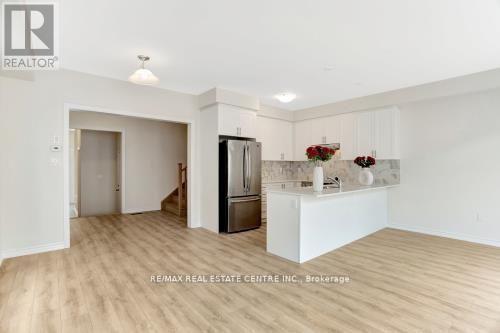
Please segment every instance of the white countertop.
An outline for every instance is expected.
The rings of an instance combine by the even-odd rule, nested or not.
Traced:
[[[308,180],[304,180],[289,179],[285,180],[274,180],[262,181],[262,183],[263,185],[270,184],[289,183],[293,183],[297,182],[300,183]]]
[[[294,195],[301,196],[311,196],[319,198],[334,196],[352,193],[391,188],[394,187],[399,186],[399,184],[392,185],[373,185],[369,186],[353,185],[343,185],[342,192],[338,188],[326,189],[321,192],[314,192],[312,187],[297,187],[285,189],[270,189],[266,192],[271,193],[278,193]]]

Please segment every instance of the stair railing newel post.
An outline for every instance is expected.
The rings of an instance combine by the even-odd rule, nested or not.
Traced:
[[[187,210],[187,192],[188,184],[187,169],[187,165],[184,169],[185,177],[185,182],[184,180],[185,188],[184,194],[185,202],[185,206]]]

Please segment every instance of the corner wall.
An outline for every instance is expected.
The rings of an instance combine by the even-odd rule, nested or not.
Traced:
[[[396,228],[500,246],[500,169],[500,89],[490,91],[442,98],[407,104],[399,106],[401,111],[401,186],[389,190],[389,202],[390,226]]]
[[[49,72],[36,72],[33,82],[0,76],[0,148],[2,152],[0,167],[0,219],[3,235],[3,257],[9,257],[64,248],[64,191],[63,152],[51,152],[49,148],[55,136],[62,140],[66,137],[63,132],[64,122],[64,104],[68,103],[122,111],[138,115],[164,117],[172,120],[197,122],[199,112],[196,96],[156,88],[139,86],[126,82],[65,70]],[[200,226],[198,211],[199,199],[195,199],[193,205],[192,226]],[[193,157],[193,167],[198,167],[194,152],[190,151]],[[195,186],[193,195],[197,198],[199,192]],[[192,184],[199,184],[198,179],[193,179]]]

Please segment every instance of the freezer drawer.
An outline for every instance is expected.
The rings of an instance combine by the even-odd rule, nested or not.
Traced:
[[[236,232],[261,227],[261,200],[260,196],[248,196],[250,197],[228,198],[227,211],[227,232]]]

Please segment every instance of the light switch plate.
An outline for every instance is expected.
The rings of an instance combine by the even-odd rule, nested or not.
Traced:
[[[57,158],[51,158],[50,161],[51,165],[54,166],[58,166],[59,164],[59,159]]]

